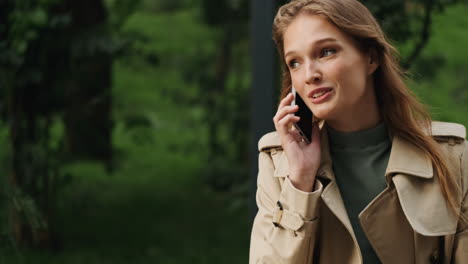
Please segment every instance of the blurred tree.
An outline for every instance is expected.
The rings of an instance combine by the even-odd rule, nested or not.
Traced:
[[[11,143],[11,170],[6,189],[6,193],[10,201],[10,221],[13,237],[18,245],[31,245],[47,247],[51,245],[50,219],[53,211],[50,202],[54,194],[54,188],[57,172],[53,155],[54,150],[50,145],[50,127],[60,103],[52,93],[59,93],[56,86],[49,82],[53,68],[48,67],[49,58],[56,54],[52,46],[46,45],[55,31],[66,24],[66,18],[49,16],[49,9],[54,5],[56,1],[42,1],[38,3],[31,1],[15,1],[5,0],[1,2],[2,20],[0,50],[0,73],[6,104],[6,118],[9,124]]]
[[[102,1],[43,0],[39,1],[27,0],[0,0],[1,21],[0,34],[0,79],[2,88],[0,94],[6,106],[0,109],[9,126],[11,142],[11,171],[6,192],[11,203],[10,214],[12,232],[14,240],[20,246],[50,247],[57,246],[52,224],[56,192],[62,179],[59,168],[68,158],[86,158],[102,160],[111,165],[111,77],[112,57],[119,52],[125,43],[116,44],[108,27],[107,11]]]
[[[239,83],[230,90],[226,83],[231,75],[240,80],[246,67],[235,60],[235,47],[248,39],[248,33],[249,1],[243,0],[225,0],[221,1],[215,0],[202,0],[202,16],[207,24],[213,27],[222,28],[219,37],[216,58],[213,58],[214,66],[214,74],[204,73],[199,79],[199,84],[203,91],[202,103],[206,112],[206,124],[208,128],[209,163],[207,181],[215,190],[226,190],[232,188],[234,184],[247,180],[247,168],[248,156],[245,147],[248,142],[248,118],[248,100],[249,86]]]
[[[67,34],[69,43],[67,53],[68,66],[67,79],[64,84],[66,88],[64,101],[65,145],[66,152],[70,153],[76,158],[89,158],[105,161],[110,169],[112,156],[111,135],[112,126],[111,117],[111,82],[112,46],[111,32],[108,27],[107,18],[107,11],[102,1],[90,0],[77,1],[67,0],[63,2],[63,11],[71,16],[71,22],[67,28]],[[60,69],[55,73],[60,73]]]
[[[458,2],[458,0],[390,0],[386,1],[370,0],[363,0],[363,2],[371,11],[376,17],[383,28],[390,38],[398,43],[402,46],[408,46],[403,55],[401,63],[404,68],[409,68],[420,55],[422,51],[427,44],[430,38],[432,24],[432,20],[434,15],[443,11],[448,6]]]

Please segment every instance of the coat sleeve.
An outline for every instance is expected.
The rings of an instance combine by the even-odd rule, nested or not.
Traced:
[[[462,182],[464,197],[461,204],[461,213],[464,217],[464,219],[460,218],[459,225],[457,232],[455,236],[454,245],[454,263],[468,263],[468,142],[465,140],[465,149],[461,161]]]
[[[270,155],[266,152],[260,152],[259,159],[259,171],[257,181],[257,187],[256,200],[259,210],[254,220],[251,237],[249,263],[266,263],[270,264],[275,263],[287,264],[291,263],[298,264],[308,264],[312,263],[312,257],[315,244],[318,225],[318,211],[321,191],[322,193],[322,184],[317,180],[315,184],[315,188],[313,192],[303,192],[295,188],[287,177],[283,182],[278,178],[273,176],[274,172],[274,166]]]

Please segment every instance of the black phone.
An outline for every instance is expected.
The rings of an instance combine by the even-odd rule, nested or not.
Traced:
[[[300,117],[300,121],[293,123],[296,129],[307,144],[309,144],[312,140],[313,115],[313,113],[312,112],[300,96],[296,91],[294,87],[292,87],[292,91],[294,98],[294,99],[291,105],[295,105],[297,104],[299,108],[295,115]]]

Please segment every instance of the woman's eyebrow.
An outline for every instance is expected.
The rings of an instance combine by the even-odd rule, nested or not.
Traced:
[[[338,41],[334,38],[329,37],[325,38],[319,39],[313,42],[313,45],[316,45],[321,44],[327,42],[336,42]],[[295,51],[294,50],[286,52],[284,56],[285,58],[289,56],[291,54],[295,53]]]
[[[338,41],[334,38],[329,37],[327,38],[320,39],[314,42],[315,46],[317,44],[320,44],[324,42],[336,42]]]

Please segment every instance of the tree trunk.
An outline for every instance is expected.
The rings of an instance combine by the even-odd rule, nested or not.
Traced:
[[[101,43],[111,40],[107,25],[107,14],[103,1],[93,0],[86,0],[80,1],[68,0],[67,4],[70,9],[72,17],[72,24],[70,30],[73,34],[72,43],[73,47],[71,57],[71,78],[66,88],[66,93],[65,97],[66,107],[64,119],[65,125],[65,149],[75,158],[96,159],[106,162],[107,168],[111,170],[112,150],[111,134],[112,130],[111,111],[111,72],[112,62],[110,53],[105,51]]]
[[[69,151],[78,155],[106,160],[110,165],[111,139],[110,109],[111,103],[110,91],[111,61],[110,56],[100,45],[101,41],[91,41],[104,35],[107,31],[105,26],[106,14],[102,1],[89,0],[85,1],[66,0],[55,6],[47,6],[48,10],[50,17],[71,14],[72,22],[69,26],[58,28],[45,26],[38,31],[38,38],[28,41],[27,50],[22,56],[22,65],[16,65],[4,57],[0,57],[0,80],[5,87],[7,104],[6,118],[9,124],[11,148],[11,171],[8,178],[7,189],[11,203],[9,210],[9,216],[13,238],[19,247],[49,248],[59,246],[52,232],[53,228],[52,219],[55,201],[55,187],[51,177],[56,174],[56,161],[61,159],[49,147],[49,132],[51,121],[54,115],[65,110],[66,141]],[[0,34],[7,44],[5,48],[13,50],[9,31],[12,26],[7,14],[16,10],[15,1],[0,0],[0,20],[4,26],[0,28]]]

